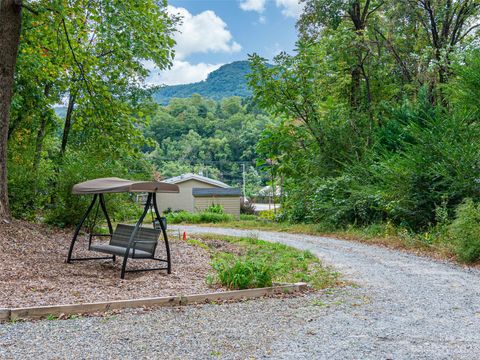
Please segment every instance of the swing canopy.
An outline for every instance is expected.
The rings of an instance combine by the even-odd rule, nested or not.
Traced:
[[[113,193],[136,192],[159,193],[178,193],[179,189],[177,185],[154,181],[135,181],[123,179],[115,177],[110,177],[108,178],[101,178],[90,180],[74,185],[72,191],[73,194],[94,194]]]

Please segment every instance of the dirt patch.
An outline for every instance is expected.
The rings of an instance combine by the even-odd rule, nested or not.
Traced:
[[[229,242],[215,239],[211,239],[195,238],[204,244],[215,253],[222,252],[230,253],[238,256],[242,256],[247,252],[247,248],[236,245]]]
[[[170,243],[172,259],[172,274],[167,275],[165,271],[158,271],[134,273],[127,273],[125,281],[120,279],[121,257],[114,263],[110,260],[102,260],[75,262],[71,264],[65,263],[73,231],[55,229],[42,225],[19,221],[14,221],[9,224],[0,224],[0,249],[2,249],[2,261],[0,261],[0,307],[15,307],[60,304],[128,299],[145,297],[178,295],[217,291],[224,289],[213,289],[205,283],[206,275],[212,270],[209,264],[210,259],[208,251],[197,246],[189,245],[174,235],[170,237]],[[88,241],[84,237],[76,243],[75,256],[82,257],[103,255],[86,250]],[[158,262],[143,260],[133,260],[128,263],[129,269],[158,266]],[[157,257],[165,258],[164,246],[161,242],[157,249]]]

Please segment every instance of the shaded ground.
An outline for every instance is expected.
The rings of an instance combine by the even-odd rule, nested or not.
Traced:
[[[86,261],[66,264],[65,260],[72,235],[71,231],[63,231],[25,222],[15,221],[10,224],[0,224],[0,249],[2,249],[2,259],[0,263],[0,307],[9,307],[86,302],[156,296],[165,296],[183,294],[190,294],[215,291],[206,285],[205,280],[206,274],[211,270],[208,253],[203,249],[188,245],[176,236],[171,236],[172,274],[168,275],[163,271],[127,273],[125,281],[120,279],[121,258],[114,263],[110,260]],[[86,251],[87,241],[83,240],[76,244],[76,256],[103,256],[97,253]],[[135,260],[128,263],[129,268],[136,268],[158,266],[157,262]],[[157,249],[157,256],[165,258],[163,245],[161,242]]]

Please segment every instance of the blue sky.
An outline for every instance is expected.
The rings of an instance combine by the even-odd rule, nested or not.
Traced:
[[[247,59],[248,54],[257,53],[266,58],[270,58],[282,51],[292,52],[297,37],[295,28],[295,24],[301,11],[301,7],[296,0],[169,0],[168,11],[172,14],[181,15],[182,23],[179,27],[179,32],[175,35],[177,55],[171,70],[160,72],[155,69],[151,63],[146,64],[152,71],[147,83],[158,85],[163,84],[170,85],[195,82],[204,80],[209,73],[224,64],[234,61]]]

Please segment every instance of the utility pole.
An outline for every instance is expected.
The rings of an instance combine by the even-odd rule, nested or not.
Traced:
[[[245,167],[245,163],[242,163],[242,170],[243,186],[243,193],[244,201],[246,198],[246,178]]]

